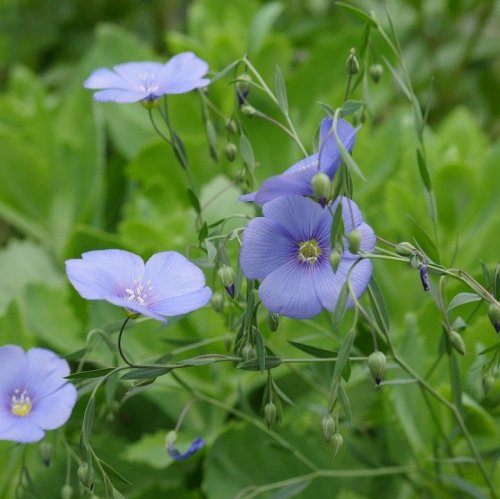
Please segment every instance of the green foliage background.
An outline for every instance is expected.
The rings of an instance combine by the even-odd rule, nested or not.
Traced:
[[[195,214],[186,195],[184,177],[171,150],[158,139],[140,105],[98,104],[81,84],[94,68],[135,60],[162,60],[179,51],[192,50],[208,62],[214,73],[246,54],[268,82],[273,82],[276,64],[284,73],[292,119],[308,149],[315,148],[314,134],[323,113],[318,101],[341,107],[346,85],[345,62],[349,48],[362,45],[363,21],[328,0],[268,2],[253,0],[62,2],[55,1],[5,0],[0,6],[0,80],[0,344],[41,345],[55,350],[78,366],[78,351],[93,346],[81,367],[89,369],[112,365],[117,360],[104,343],[115,340],[122,314],[109,305],[80,300],[65,278],[63,261],[95,248],[125,248],[146,258],[155,252],[173,248],[200,262],[205,255],[196,247]],[[182,369],[182,378],[209,400],[194,403],[180,434],[180,447],[199,434],[209,442],[205,450],[188,461],[174,464],[164,451],[164,440],[189,398],[168,375],[127,398],[127,384],[120,381],[99,396],[92,443],[100,456],[133,484],[115,483],[125,498],[233,498],[247,486],[268,484],[310,473],[310,468],[290,450],[294,448],[320,469],[338,471],[340,477],[316,476],[264,491],[257,497],[273,498],[452,497],[487,497],[483,480],[450,413],[437,403],[425,401],[417,385],[404,383],[405,374],[389,359],[387,384],[376,390],[364,363],[353,363],[348,388],[353,420],[343,419],[344,446],[335,458],[319,438],[333,366],[318,364],[286,364],[272,371],[279,386],[294,403],[284,407],[283,422],[268,433],[263,427],[261,401],[265,376],[221,364]],[[415,153],[416,137],[410,106],[386,67],[379,85],[357,86],[352,96],[367,99],[368,111],[353,154],[368,181],[355,180],[355,199],[377,234],[393,242],[417,240],[431,256],[439,251],[444,265],[462,268],[484,283],[482,262],[491,274],[499,259],[500,205],[499,36],[499,2],[485,0],[407,1],[388,3],[416,92],[429,111],[425,135],[428,165],[437,202],[440,242],[436,250]],[[433,295],[422,293],[416,270],[405,264],[376,261],[375,277],[385,295],[394,341],[403,359],[423,376],[438,362],[427,380],[443,397],[451,398],[452,383],[459,383],[464,420],[498,488],[499,418],[499,382],[486,398],[481,388],[482,370],[488,356],[478,354],[496,342],[484,305],[468,304],[452,311],[468,324],[463,333],[468,355],[455,359],[451,372],[443,348],[442,320]],[[253,214],[255,210],[236,201],[241,191],[231,183],[241,167],[242,157],[230,164],[222,153],[226,140],[222,121],[215,121],[220,161],[211,160],[196,93],[170,99],[170,112],[176,131],[184,140],[208,224],[232,214]],[[166,326],[140,320],[126,336],[127,348],[139,359],[167,353],[183,358],[193,354],[185,345],[206,340],[200,353],[225,352],[226,325],[222,317],[207,307]],[[337,352],[344,330],[331,333],[327,313],[312,322],[281,318],[278,332],[270,333],[263,313],[261,329],[272,350],[283,357],[309,358],[288,342],[294,340]],[[258,163],[255,174],[259,182],[300,160],[300,151],[281,131],[264,121],[242,117]],[[55,454],[49,469],[41,463],[34,445],[29,448],[28,464],[39,498],[59,497],[67,462],[60,436],[54,432]],[[0,497],[11,498],[14,492],[22,452],[10,442],[0,442]],[[210,97],[227,116],[233,112],[234,95],[229,76],[209,86]],[[77,453],[82,417],[89,391],[87,385],[65,433]],[[355,354],[368,356],[374,348],[368,330],[357,333]],[[386,476],[356,476],[356,470],[403,466],[406,470]],[[257,91],[249,99],[261,112],[277,117],[277,109]],[[390,54],[377,36],[367,63],[383,63]],[[358,5],[384,16],[382,3],[364,1]],[[446,289],[449,299],[466,288],[450,281]],[[69,476],[77,497],[80,491],[74,467]],[[237,246],[232,244],[229,255],[237,267]],[[275,435],[291,444],[285,449]],[[97,481],[96,494],[104,495]]]

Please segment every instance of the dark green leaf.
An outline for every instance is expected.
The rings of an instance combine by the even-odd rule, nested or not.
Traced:
[[[207,140],[208,140],[210,150],[210,154],[212,158],[217,163],[219,159],[219,155],[217,147],[217,134],[215,128],[211,120],[206,120],[205,124]]]
[[[353,114],[365,106],[365,104],[363,101],[349,100],[343,104],[343,105],[341,109],[341,114],[344,116],[348,116]]]
[[[323,109],[328,116],[333,117],[335,111],[332,107],[325,103],[320,101],[318,101],[319,106]]]
[[[387,309],[383,295],[380,289],[373,279],[368,288],[369,296],[373,312],[378,325],[382,331],[387,331],[389,326],[389,317]]]
[[[277,99],[281,110],[283,114],[288,115],[288,105],[286,87],[282,73],[278,66],[276,66],[275,77],[275,90]]]
[[[212,77],[211,76],[210,83],[212,84],[218,80],[223,78],[228,74],[230,73],[232,69],[236,68],[236,67],[240,62],[241,61],[237,60],[226,66]]]
[[[354,342],[355,335],[355,331],[351,330],[346,335],[340,347],[337,358],[337,362],[335,364],[333,378],[337,383],[340,379],[343,370],[349,360],[350,353]]]
[[[342,237],[344,233],[344,226],[342,214],[342,203],[338,203],[332,218],[330,239],[332,250],[336,247],[337,242],[341,242]]]
[[[171,372],[172,368],[162,368],[160,367],[156,368],[153,367],[149,368],[135,368],[125,374],[120,378],[123,380],[129,380],[144,379],[155,378],[167,374]]]
[[[336,352],[305,344],[290,340],[287,342],[294,347],[317,358],[329,358],[336,357]]]
[[[201,214],[201,209],[198,197],[197,196],[192,190],[188,188],[187,190],[190,202],[197,214]]]
[[[94,414],[95,408],[95,397],[96,396],[92,395],[89,400],[86,407],[83,420],[82,429],[82,441],[84,445],[89,445],[90,439],[92,428]]]
[[[208,226],[206,222],[205,220],[199,232],[198,239],[201,243],[208,235]]]
[[[272,381],[273,388],[275,392],[282,400],[286,402],[290,405],[294,406],[295,405],[292,401],[279,387],[276,383],[274,379]]]
[[[349,423],[352,424],[352,412],[350,404],[349,399],[346,392],[344,387],[343,386],[341,382],[339,385],[339,398],[342,409]]]
[[[350,154],[346,149],[343,144],[338,134],[337,128],[337,124],[338,110],[335,114],[333,126],[332,128],[339,152],[343,161],[346,165],[349,170],[363,180],[366,180],[361,170]]]
[[[352,5],[341,2],[335,2],[335,4],[349,11],[356,17],[360,20],[366,23],[375,28],[379,27],[378,26],[377,22],[368,14],[362,10]]]
[[[98,369],[87,371],[77,372],[69,375],[64,378],[66,379],[82,379],[95,378],[102,377],[114,370],[114,368],[101,368],[103,369]]]
[[[497,342],[497,343],[481,351],[478,355],[482,355],[498,350],[500,350],[500,342]]]
[[[260,371],[261,369],[258,359],[252,359],[238,364],[237,368],[240,369],[252,371]],[[274,356],[266,356],[264,359],[264,370],[272,369],[277,367],[282,364],[282,359],[278,357]]]
[[[199,366],[208,365],[214,363],[217,359],[213,357],[195,357],[193,358],[186,359],[179,361],[178,360],[175,364],[178,366]]]
[[[428,192],[432,191],[431,179],[428,171],[426,162],[420,149],[421,148],[417,148],[417,159],[419,171],[421,177],[425,187]]]
[[[188,164],[187,156],[184,144],[178,134],[173,130],[171,130],[171,137],[175,155],[181,165],[185,169],[187,169],[189,165]]]

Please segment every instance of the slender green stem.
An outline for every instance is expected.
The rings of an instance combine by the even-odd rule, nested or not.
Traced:
[[[123,323],[121,327],[119,332],[117,345],[119,354],[122,359],[128,366],[133,367],[139,367],[130,361],[129,361],[124,352],[122,345],[122,337],[126,326],[130,319],[128,316]]]

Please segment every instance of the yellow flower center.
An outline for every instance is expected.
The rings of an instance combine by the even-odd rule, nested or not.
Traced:
[[[21,392],[17,388],[11,398],[11,410],[12,414],[16,416],[20,416],[24,417],[30,414],[32,407],[32,403],[30,398],[26,390]]]
[[[298,256],[299,260],[312,264],[316,262],[322,252],[316,240],[312,240],[308,241],[303,241],[299,243],[299,249]]]

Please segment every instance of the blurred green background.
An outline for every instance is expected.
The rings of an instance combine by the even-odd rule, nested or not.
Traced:
[[[141,105],[97,104],[81,83],[95,68],[136,60],[162,60],[189,49],[208,62],[213,73],[246,54],[271,86],[277,64],[285,77],[292,120],[309,151],[316,146],[315,132],[323,114],[319,101],[341,107],[346,85],[345,62],[349,49],[363,47],[364,22],[330,0],[97,1],[2,0],[0,12],[0,344],[43,345],[71,358],[76,369],[79,351],[90,346],[84,369],[113,365],[116,359],[103,338],[113,340],[122,313],[108,304],[84,302],[67,283],[63,261],[95,248],[125,248],[146,258],[155,252],[173,248],[202,263],[204,255],[196,246],[195,215],[185,191],[184,176],[171,150],[157,138]],[[418,241],[430,254],[438,252],[444,265],[462,268],[484,283],[484,267],[492,274],[499,260],[500,112],[500,2],[484,0],[407,0],[387,2],[417,96],[429,114],[425,137],[429,170],[437,202],[440,239],[437,250],[427,235],[433,233],[416,159],[416,136],[409,103],[385,65],[384,57],[395,63],[380,37],[372,30],[370,50],[360,55],[361,65],[383,64],[385,70],[378,85],[370,80],[355,87],[352,98],[368,102],[365,118],[353,154],[368,180],[355,180],[355,199],[377,234],[391,241]],[[267,484],[310,473],[310,468],[263,430],[261,401],[265,376],[221,364],[182,370],[182,379],[219,403],[195,402],[181,431],[180,446],[199,434],[209,442],[205,450],[188,461],[172,464],[164,449],[164,439],[190,396],[167,376],[129,398],[123,381],[109,387],[99,400],[93,440],[97,453],[133,484],[115,484],[126,498],[232,498],[247,486]],[[394,381],[376,390],[365,365],[355,363],[346,389],[351,401],[352,419],[342,418],[343,447],[336,458],[320,439],[321,421],[326,405],[333,366],[288,364],[272,371],[278,384],[294,404],[284,407],[283,422],[273,429],[319,468],[336,471],[409,465],[411,470],[380,477],[340,478],[321,477],[262,492],[257,496],[270,498],[487,497],[483,481],[451,414],[438,404],[427,405],[415,384],[397,384],[405,375],[390,361],[386,379]],[[450,371],[442,347],[441,318],[433,297],[422,292],[417,274],[409,265],[375,262],[375,277],[385,295],[395,342],[401,355],[423,377],[439,359],[428,380],[444,397],[450,397]],[[197,93],[169,98],[172,123],[184,141],[208,224],[235,213],[253,214],[253,209],[238,202],[239,189],[231,184],[241,168],[242,157],[231,164],[222,153],[227,140],[224,123],[213,115],[220,157],[216,163],[210,156]],[[494,480],[499,450],[499,381],[486,398],[481,388],[482,368],[490,357],[479,353],[496,342],[484,305],[469,304],[452,311],[453,320],[460,316],[467,325],[462,332],[468,354],[456,360],[464,418]],[[167,352],[187,356],[199,352],[183,350],[190,342],[214,339],[199,351],[224,353],[228,318],[207,307],[164,327],[151,321],[139,322],[126,335],[126,345],[138,360]],[[279,331],[271,333],[262,314],[262,331],[271,349],[284,357],[309,357],[287,341],[293,340],[336,351],[346,330],[331,332],[327,313],[310,322],[281,318]],[[255,174],[259,183],[301,158],[299,149],[272,124],[242,116],[258,164]],[[48,469],[39,460],[36,446],[29,446],[28,463],[38,497],[59,498],[65,472],[65,449],[57,435],[49,435],[56,452]],[[0,442],[0,497],[12,498],[22,453],[9,442]],[[235,111],[234,89],[229,75],[209,87],[209,97],[227,117]],[[85,386],[66,433],[75,451],[89,387]],[[252,90],[248,100],[262,112],[279,119],[279,111],[261,94]],[[367,356],[373,349],[369,331],[359,328],[354,353]],[[365,0],[354,5],[375,12],[386,26],[384,3]],[[446,286],[449,299],[466,288],[450,281]],[[77,498],[81,492],[73,466],[70,477]],[[223,290],[208,267],[208,281],[218,292]],[[233,266],[237,267],[237,245],[228,247]],[[96,495],[104,497],[101,483],[96,480]]]

